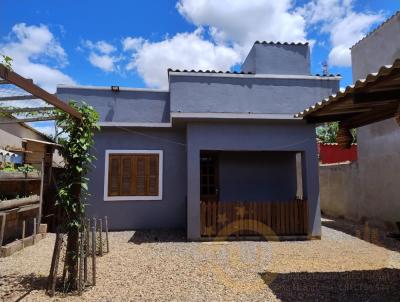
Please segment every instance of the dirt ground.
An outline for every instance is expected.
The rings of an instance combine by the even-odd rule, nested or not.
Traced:
[[[0,258],[0,300],[5,301],[264,301],[400,301],[400,245],[398,241],[385,238],[384,234],[374,229],[350,224],[346,222],[324,219],[322,239],[313,241],[281,242],[185,242],[184,234],[176,231],[114,232],[110,234],[110,253],[98,259],[97,272],[97,286],[86,290],[81,297],[73,296],[49,298],[44,292],[55,236],[51,234],[36,245],[27,248],[7,258]]]

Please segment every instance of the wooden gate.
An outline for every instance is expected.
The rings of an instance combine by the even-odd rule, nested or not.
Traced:
[[[308,212],[307,201],[298,199],[287,202],[282,201],[278,202],[229,202],[207,201],[201,201],[201,236],[205,237],[256,236],[268,237],[281,236],[303,236],[308,234]]]

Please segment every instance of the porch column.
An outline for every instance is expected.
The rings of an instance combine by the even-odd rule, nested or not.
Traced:
[[[190,240],[195,240],[200,239],[200,150],[188,144],[187,151],[187,238]]]
[[[313,148],[302,152],[302,174],[303,190],[304,198],[308,203],[308,234],[314,237],[321,237],[321,215],[319,193],[319,176],[318,157],[316,148]]]

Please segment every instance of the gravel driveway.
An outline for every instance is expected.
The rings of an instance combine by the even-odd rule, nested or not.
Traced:
[[[63,298],[57,297],[52,299],[66,301],[300,301],[400,301],[400,250],[390,250],[324,226],[322,240],[298,242],[216,242],[200,243],[184,242],[183,234],[167,232],[115,232],[110,234],[111,252],[98,260],[98,271],[97,286],[84,292],[82,297],[70,296]],[[52,300],[45,295],[43,290],[48,272],[54,240],[52,234],[37,244],[7,258],[0,258],[0,299],[7,301],[35,301]]]

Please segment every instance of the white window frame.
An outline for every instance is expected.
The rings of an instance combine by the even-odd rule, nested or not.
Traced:
[[[145,200],[162,200],[163,176],[163,151],[161,150],[109,150],[111,149],[105,151],[105,158],[104,181],[104,201],[124,201]],[[152,196],[108,196],[108,186],[109,164],[109,156],[112,154],[159,154],[159,165],[158,188],[158,195]]]

